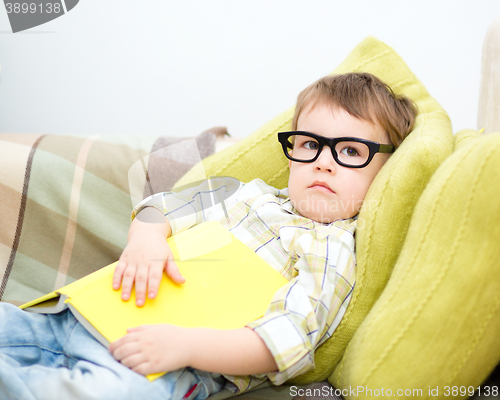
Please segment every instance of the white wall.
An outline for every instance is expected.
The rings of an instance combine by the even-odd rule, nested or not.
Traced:
[[[12,34],[4,6],[0,7],[0,131],[69,134],[138,134],[190,136],[216,125],[225,125],[234,136],[244,137],[293,104],[297,93],[312,81],[328,73],[343,60],[353,47],[368,35],[373,35],[394,48],[451,116],[454,130],[476,127],[482,44],[487,27],[500,13],[500,0],[421,0],[417,2],[389,0],[209,0],[162,1],[158,0],[80,0],[79,4],[65,16],[24,32]]]

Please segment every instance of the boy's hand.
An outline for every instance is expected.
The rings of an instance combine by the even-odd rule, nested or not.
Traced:
[[[145,305],[146,296],[151,299],[156,298],[164,270],[175,283],[181,284],[185,282],[173,258],[172,252],[166,240],[170,233],[170,226],[165,223],[144,222],[136,218],[130,227],[128,243],[120,257],[119,261],[115,268],[113,278],[113,289],[122,289],[122,300],[126,301],[130,299],[132,288],[135,284],[136,305],[141,306]],[[147,209],[146,213],[154,214],[159,212],[153,208]],[[165,221],[165,217],[160,213],[161,218]]]
[[[164,324],[141,326],[127,330],[127,334],[110,345],[109,350],[115,359],[138,373],[145,375],[171,371],[189,366],[201,370],[232,375],[250,375],[264,373],[277,370],[277,365],[272,355],[260,337],[251,328],[243,328],[228,330],[221,330],[206,328],[187,328]]]
[[[109,349],[115,359],[121,362],[122,364],[143,375],[171,371],[189,366],[191,357],[188,342],[188,329],[165,324],[147,325],[141,326],[127,330],[128,334],[114,342],[110,345]]]
[[[175,283],[182,284],[185,280],[180,273],[176,264],[173,259],[172,253],[165,239],[161,238],[158,241],[153,239],[149,240],[145,238],[144,240],[139,240],[129,243],[122,254],[117,265],[116,265],[113,277],[113,287],[115,290],[122,289],[122,300],[129,301],[132,289],[135,283],[136,306],[141,306],[145,305],[146,293],[148,298],[153,299],[156,297],[163,274],[164,269],[167,274]]]

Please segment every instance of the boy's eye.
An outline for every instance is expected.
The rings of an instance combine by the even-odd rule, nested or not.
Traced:
[[[358,155],[360,155],[358,151],[355,148],[351,147],[346,147],[341,150],[341,153],[350,157],[360,156]]]
[[[317,150],[319,146],[318,142],[314,141],[307,141],[303,143],[303,147],[309,150]]]

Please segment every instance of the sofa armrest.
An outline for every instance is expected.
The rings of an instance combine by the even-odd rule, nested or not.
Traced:
[[[478,130],[485,129],[485,133],[500,132],[500,16],[488,28],[483,45],[481,69],[481,76],[479,100],[478,111]]]

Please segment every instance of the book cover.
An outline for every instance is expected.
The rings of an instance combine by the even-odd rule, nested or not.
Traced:
[[[60,289],[20,306],[27,311],[42,313],[57,313],[69,307],[75,316],[95,338],[106,346],[125,335],[127,329],[140,325],[165,323],[187,327],[204,327],[218,329],[234,329],[243,327],[248,323],[263,316],[276,291],[288,281],[219,223],[214,221],[208,221],[172,237],[167,240],[174,255],[174,259],[186,281],[183,285],[175,284],[164,274],[156,300],[147,299],[143,307],[135,306],[135,292],[127,302],[121,300],[121,291],[112,290],[112,279],[115,263],[109,265]],[[163,374],[148,375],[151,380]]]

